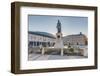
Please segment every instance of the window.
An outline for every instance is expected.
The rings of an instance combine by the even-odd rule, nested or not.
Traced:
[[[34,46],[36,46],[36,42],[34,42]]]
[[[32,47],[33,46],[33,42],[31,40],[29,43],[29,47]]]
[[[37,46],[39,46],[39,42],[37,42]]]

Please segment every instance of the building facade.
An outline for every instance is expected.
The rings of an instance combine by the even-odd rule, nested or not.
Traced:
[[[88,44],[88,40],[86,36],[80,32],[80,34],[69,35],[64,37],[63,36],[63,41],[64,45],[87,45]]]
[[[40,46],[47,47],[48,46],[49,47],[54,46],[55,42],[55,38],[56,40],[55,36],[49,33],[45,32],[35,32],[29,31],[28,34],[28,46],[31,47],[36,47]]]

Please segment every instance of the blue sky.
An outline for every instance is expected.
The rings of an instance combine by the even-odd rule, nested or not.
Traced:
[[[62,25],[61,24],[62,30],[62,32],[64,36],[73,34],[77,34],[81,32],[86,35],[88,36],[88,18],[86,17],[82,17],[68,16],[50,16],[36,15],[29,15],[28,17],[28,21],[29,31],[39,31],[46,32],[54,34],[58,33],[57,32],[57,27],[56,29],[58,19],[59,19]]]

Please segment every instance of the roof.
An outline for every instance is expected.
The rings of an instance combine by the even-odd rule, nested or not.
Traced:
[[[83,34],[71,34],[73,35],[68,35],[63,37],[63,39],[69,38],[73,37],[71,38],[78,37],[83,37],[87,39],[87,37]]]
[[[67,35],[70,36],[86,36],[83,34],[74,34],[72,35]]]
[[[76,36],[74,37],[78,36],[82,36],[87,37],[83,34],[81,33],[79,34],[75,34],[64,36],[65,37],[73,37]]]
[[[51,38],[54,38],[55,40],[55,36],[53,34],[45,32],[35,31],[30,31],[27,33],[32,34],[43,36]]]

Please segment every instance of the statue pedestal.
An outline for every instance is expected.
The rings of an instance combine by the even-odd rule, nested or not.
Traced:
[[[61,56],[63,56],[63,49],[64,47],[62,37],[62,33],[56,33],[56,41],[54,47],[54,48],[58,48],[61,49]]]
[[[56,41],[54,47],[57,48],[61,48],[62,49],[64,47],[62,37],[62,33],[56,33]]]

